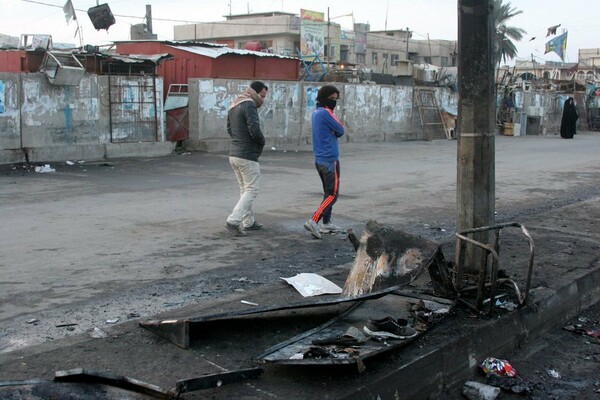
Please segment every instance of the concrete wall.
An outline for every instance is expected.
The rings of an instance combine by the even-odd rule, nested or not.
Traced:
[[[109,85],[108,76],[86,75],[77,86],[63,86],[51,85],[43,73],[0,73],[0,160],[0,164],[8,163],[77,160],[97,160],[116,157],[151,156],[170,154],[174,144],[165,141],[162,105],[162,78],[156,80],[156,101],[154,101],[154,83],[151,77],[112,77]]]
[[[21,150],[21,142],[20,129],[21,121],[19,109],[20,99],[20,74],[12,73],[0,73],[0,163],[10,163],[20,161],[23,157],[23,153]]]
[[[341,93],[336,113],[346,126],[346,134],[343,140],[357,142],[412,140],[425,140],[418,115],[413,118],[413,87],[376,85],[361,85],[342,83],[335,83]],[[311,114],[315,107],[317,91],[321,84],[306,82],[265,81],[269,89],[267,100],[259,112],[268,147],[301,148],[311,144]],[[228,149],[229,139],[226,130],[226,122],[227,112],[233,98],[247,87],[251,81],[235,80],[223,80],[189,79],[189,104],[190,138],[186,143],[187,149],[209,151],[223,151]],[[438,88],[440,100],[445,89]]]
[[[560,133],[560,127],[564,103],[568,97],[574,97],[576,103],[580,111],[580,118],[578,121],[578,127],[584,129],[588,128],[585,121],[584,102],[584,97],[581,93],[572,94],[541,91],[527,91],[517,90],[515,93],[515,111],[518,113],[526,113],[527,124],[525,128],[526,134],[533,135],[554,135]]]

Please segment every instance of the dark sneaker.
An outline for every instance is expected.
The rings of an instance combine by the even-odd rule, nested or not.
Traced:
[[[253,224],[247,227],[243,227],[243,228],[245,231],[252,230],[260,230],[264,228],[263,224],[257,223],[256,220]]]
[[[226,222],[226,226],[227,230],[237,236],[245,236],[246,234],[241,224],[235,224],[228,222]]]
[[[321,239],[321,233],[319,232],[319,228],[318,224],[311,219],[304,224],[304,228],[311,233],[312,236],[318,239]]]
[[[388,338],[406,339],[414,336],[418,333],[414,328],[408,325],[408,321],[404,319],[394,319],[390,317],[376,320],[369,319],[363,330],[367,335]]]

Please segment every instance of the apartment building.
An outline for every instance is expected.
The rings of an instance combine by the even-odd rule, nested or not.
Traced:
[[[316,53],[322,63],[335,66],[346,65],[361,67],[374,72],[400,76],[410,76],[412,72],[412,62],[409,58],[409,42],[411,34],[409,30],[371,31],[369,24],[355,23],[353,30],[344,29],[338,24],[323,19],[319,21],[323,32],[321,38],[314,38],[317,50],[313,53],[306,54],[302,56],[311,60]],[[226,21],[178,25],[174,27],[174,40],[179,41],[197,40],[212,43],[225,44],[232,48],[261,51],[288,56],[302,54],[303,40],[308,38],[301,38],[303,24],[306,19],[298,15],[284,12],[268,12],[225,16]]]

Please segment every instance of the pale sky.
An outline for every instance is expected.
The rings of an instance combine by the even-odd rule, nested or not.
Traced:
[[[457,39],[457,0],[234,0],[72,0],[83,36],[83,44],[102,45],[109,44],[113,41],[128,40],[130,25],[143,23],[147,3],[152,6],[153,30],[160,40],[173,40],[173,26],[187,23],[223,21],[226,14],[243,14],[249,12],[282,11],[299,14],[301,8],[325,13],[329,12],[330,19],[351,30],[353,20],[358,23],[370,23],[372,30],[395,29],[411,29],[414,39]],[[518,59],[531,59],[532,55],[537,62],[561,60],[555,53],[544,54],[544,45],[551,37],[546,38],[547,27],[560,24],[557,34],[568,31],[568,40],[565,62],[577,62],[578,48],[600,48],[600,0],[510,0],[511,5],[524,13],[512,19],[510,25],[525,29],[527,33],[522,41],[517,43]],[[75,37],[76,25],[73,20],[67,25],[62,8],[67,0],[0,0],[0,33],[13,36],[24,34],[51,34],[54,42],[79,44],[79,39]],[[107,2],[117,22],[107,30],[95,31],[87,12],[89,8]]]

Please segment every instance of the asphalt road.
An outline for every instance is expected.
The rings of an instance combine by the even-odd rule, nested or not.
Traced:
[[[301,226],[320,202],[320,184],[310,152],[267,148],[261,160],[263,187],[254,205],[257,218],[267,229],[244,238],[230,238],[223,225],[237,198],[237,185],[225,154],[188,153],[161,158],[122,160],[98,163],[52,164],[55,173],[36,173],[31,165],[1,166],[0,183],[0,353],[112,326],[132,318],[145,317],[267,283],[298,271],[313,272],[352,261],[353,249],[343,238],[331,237],[321,241],[314,240]],[[456,141],[345,144],[341,145],[341,195],[334,209],[334,223],[360,233],[368,219],[400,226],[403,230],[435,240],[448,240],[454,232],[456,197]],[[600,194],[599,134],[579,133],[574,140],[564,140],[557,136],[496,137],[496,208],[498,221],[507,221],[548,208],[575,203]]]

